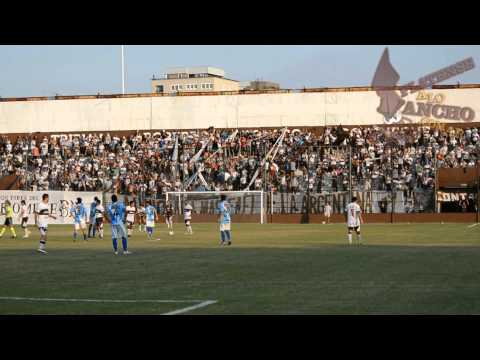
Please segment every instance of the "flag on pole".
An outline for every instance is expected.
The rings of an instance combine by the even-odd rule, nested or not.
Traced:
[[[210,139],[209,139],[205,141],[201,149],[190,159],[190,163],[192,163],[197,162],[203,152],[209,143],[210,141]]]
[[[266,162],[269,158],[273,150],[275,150],[275,152],[271,159],[272,162],[277,152],[279,144],[281,144],[286,133],[287,129],[288,128],[284,128],[282,133],[265,157],[261,162],[260,166],[264,166]],[[249,190],[249,189],[259,175],[260,168],[257,168],[256,172],[255,173],[247,187],[243,190],[245,191]]]

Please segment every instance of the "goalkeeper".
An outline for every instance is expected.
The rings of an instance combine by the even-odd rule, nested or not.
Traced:
[[[220,245],[231,245],[231,225],[230,210],[230,206],[226,199],[226,195],[221,195],[221,201],[218,207],[219,215],[221,241]]]

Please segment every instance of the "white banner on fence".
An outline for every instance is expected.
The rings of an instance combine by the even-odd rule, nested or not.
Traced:
[[[28,224],[34,224],[34,212],[41,201],[43,193],[48,193],[51,214],[57,217],[57,220],[49,219],[49,224],[73,224],[73,218],[69,216],[69,210],[78,197],[82,198],[82,202],[84,203],[88,213],[90,209],[90,204],[92,203],[95,196],[102,200],[102,192],[86,192],[52,191],[0,191],[0,205],[2,225],[5,218],[5,201],[9,200],[13,207],[14,213],[14,224],[21,224],[20,213],[21,201],[25,199],[28,210],[29,218]]]

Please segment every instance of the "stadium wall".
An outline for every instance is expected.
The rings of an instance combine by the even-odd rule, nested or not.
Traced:
[[[415,91],[402,98],[397,88],[382,89],[360,88],[285,90],[276,91],[228,92],[221,93],[168,95],[142,94],[119,96],[57,97],[53,100],[45,98],[0,99],[0,125],[3,133],[17,133],[26,134],[35,132],[50,133],[93,132],[168,129],[198,129],[213,126],[217,128],[233,128],[333,126],[338,125],[352,126],[393,123],[380,113],[391,106],[392,95],[399,106],[395,123],[449,123],[462,124],[480,122],[480,85],[454,87],[435,87],[426,91]]]
[[[413,214],[361,214],[366,223],[452,223],[473,223],[478,222],[477,213],[417,213]],[[326,219],[322,214],[310,214],[307,219],[304,214],[279,214],[265,216],[266,223],[289,224],[300,224],[304,223],[317,224],[323,223]],[[232,217],[232,223],[260,223],[259,215],[247,215],[239,214]],[[218,223],[218,215],[193,214],[193,223]],[[345,216],[340,214],[331,215],[330,223],[346,223]],[[174,219],[174,224],[183,224],[183,217],[176,215]]]

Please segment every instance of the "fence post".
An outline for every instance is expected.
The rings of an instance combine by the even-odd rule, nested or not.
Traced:
[[[350,142],[348,146],[349,148],[349,204],[352,200],[352,147]]]
[[[273,221],[273,189],[271,189],[270,196],[270,223],[274,222]]]
[[[260,196],[261,194],[261,203],[260,205],[261,209],[260,213],[261,217],[260,222],[261,220],[261,224],[264,224],[264,193],[265,193],[262,189]]]
[[[476,220],[477,224],[479,222],[480,212],[480,165],[477,164],[476,170],[477,190],[477,205]]]
[[[396,192],[394,196],[394,190],[392,186],[391,191],[391,213],[390,220],[392,224],[393,222],[393,217],[395,202],[396,194]]]

